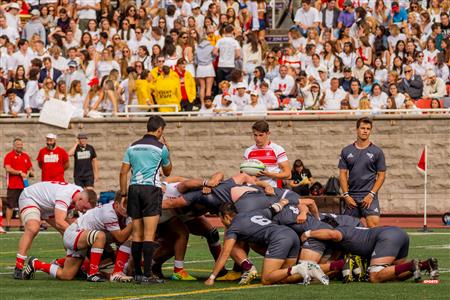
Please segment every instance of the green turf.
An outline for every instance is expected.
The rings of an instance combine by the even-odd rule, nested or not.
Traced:
[[[207,299],[295,299],[422,299],[449,299],[450,289],[450,236],[448,230],[438,232],[432,235],[411,235],[410,256],[423,258],[433,256],[439,259],[441,271],[441,282],[437,285],[416,284],[411,281],[381,284],[355,283],[344,285],[339,282],[333,282],[328,286],[313,284],[309,286],[289,285],[267,287],[255,286],[240,288],[235,282],[217,283],[212,287],[203,286],[203,280],[208,276],[212,266],[211,257],[207,249],[205,240],[195,237],[191,237],[186,259],[186,269],[201,280],[197,282],[178,282],[168,281],[165,285],[149,286],[141,286],[130,283],[89,283],[82,281],[63,282],[50,279],[48,275],[40,272],[36,273],[36,279],[32,281],[20,281],[11,279],[15,257],[15,252],[20,233],[11,233],[0,236],[0,299],[83,299],[122,298]],[[58,234],[40,234],[36,239],[30,254],[48,261],[64,255],[61,239]],[[254,261],[260,268],[262,259],[255,254],[251,254]],[[166,264],[165,274],[170,276],[171,264]]]

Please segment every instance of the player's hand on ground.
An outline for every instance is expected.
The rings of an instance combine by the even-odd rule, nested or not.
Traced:
[[[265,190],[265,194],[268,195],[275,195],[275,191],[273,187],[271,186],[267,186],[263,189]]]
[[[354,199],[350,196],[346,196],[345,198],[344,196],[344,200],[348,207],[351,208],[356,208],[357,206],[357,205]]]
[[[362,202],[361,201],[361,206],[364,208],[369,208],[373,200],[373,196],[371,194],[367,194],[364,198]]]
[[[205,285],[210,286],[214,285],[214,279],[208,278],[204,283]]]

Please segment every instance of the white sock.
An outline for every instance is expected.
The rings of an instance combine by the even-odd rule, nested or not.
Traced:
[[[60,267],[54,264],[52,264],[50,268],[50,273],[49,273],[52,278],[56,279],[58,269],[60,269]]]
[[[174,260],[174,267],[179,269],[183,269],[184,267],[184,261]]]

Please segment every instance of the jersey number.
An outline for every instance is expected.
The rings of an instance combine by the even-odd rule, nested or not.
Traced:
[[[263,217],[264,216],[254,216],[249,220],[254,223],[259,225],[264,226],[269,224],[273,222],[272,221]]]

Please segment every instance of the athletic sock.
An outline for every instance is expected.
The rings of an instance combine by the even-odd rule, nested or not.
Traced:
[[[34,262],[34,266],[35,270],[39,270],[49,274],[52,264],[43,262],[38,260],[35,260]]]
[[[218,242],[214,244],[208,244],[209,250],[213,257],[215,261],[219,258],[221,250],[221,247],[220,242]]]
[[[131,250],[131,254],[134,262],[135,274],[136,275],[142,275],[142,270],[141,266],[142,256],[143,243],[141,242],[132,242]]]
[[[56,265],[52,264],[50,267],[50,269],[49,273],[51,277],[56,279],[57,275],[58,268],[59,269],[61,268]]]
[[[20,269],[21,270],[23,269],[25,261],[27,258],[27,256],[19,255],[21,254],[16,254],[16,268]]]
[[[66,259],[64,256],[64,258],[60,258],[55,260],[55,263],[60,266],[63,267]]]
[[[98,273],[99,267],[99,263],[100,263],[103,252],[103,249],[101,248],[91,248],[90,257],[90,262],[89,271],[88,275],[90,276]]]
[[[1,210],[0,212],[0,227],[4,226],[3,225],[3,214]]]
[[[116,255],[116,259],[114,267],[113,273],[123,272],[125,265],[127,262],[129,258],[131,252],[131,248],[127,246],[121,245],[118,250]]]
[[[245,259],[242,263],[241,261],[241,267],[244,272],[248,271],[252,268],[253,264],[249,259]]]
[[[400,265],[395,265],[395,275],[398,276],[403,273],[409,271],[411,271],[414,267],[414,266],[413,262],[406,262],[408,263],[398,264]]]
[[[430,268],[430,266],[428,260],[424,260],[426,261],[421,261],[419,262],[419,266],[420,270],[429,270]]]
[[[88,258],[85,258],[80,269],[81,269],[81,271],[87,274],[88,274],[90,266],[90,262]]]
[[[333,270],[340,271],[344,268],[345,262],[342,258],[342,260],[334,261],[330,263],[330,271],[335,271]]]
[[[153,259],[153,255],[157,248],[159,248],[159,244],[157,242],[151,241],[145,241],[141,244],[143,244],[142,250],[144,258],[144,275],[149,278],[152,274],[151,268]]]
[[[174,260],[174,273],[176,273],[182,271],[184,268],[184,261],[176,260]]]

